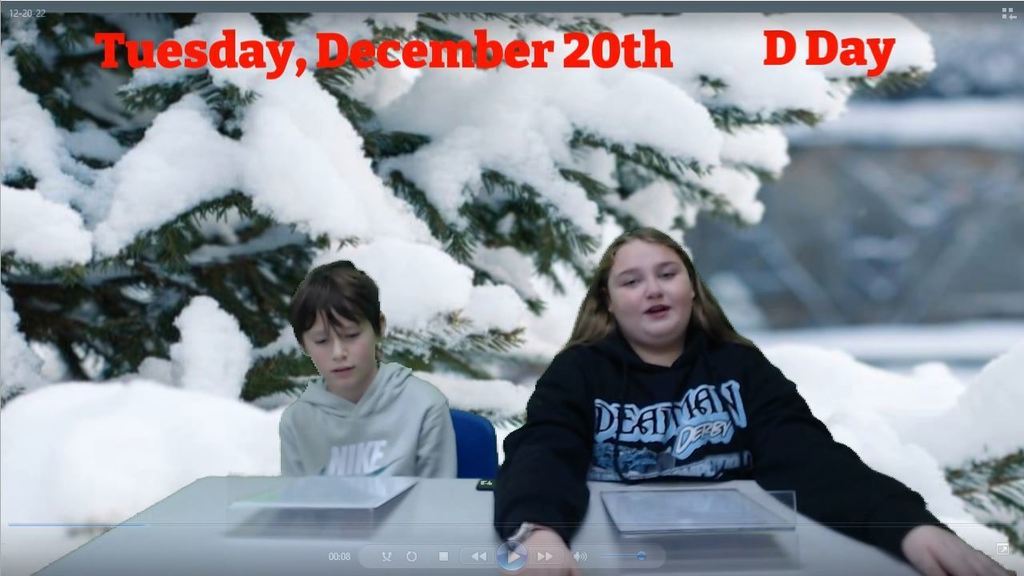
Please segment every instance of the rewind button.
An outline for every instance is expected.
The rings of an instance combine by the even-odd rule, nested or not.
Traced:
[[[494,563],[493,549],[486,547],[474,547],[472,548],[464,548],[460,550],[460,563],[465,564],[479,564]]]

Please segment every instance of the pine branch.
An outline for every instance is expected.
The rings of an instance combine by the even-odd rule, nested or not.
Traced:
[[[175,29],[191,26],[194,22],[197,15],[196,13],[178,12],[168,12],[163,15],[171,20]]]
[[[965,501],[973,515],[988,526],[1000,531],[1007,536],[1009,545],[1018,553],[1024,552],[1024,538],[1016,526],[1024,525],[1024,450],[1019,450],[1001,458],[985,461],[972,461],[967,467],[960,469],[946,469],[946,478],[954,490],[954,494]]]
[[[314,72],[314,76],[320,86],[336,99],[339,111],[362,133],[366,130],[366,125],[370,123],[375,119],[375,115],[371,108],[348,93],[354,80],[368,73],[367,71],[355,68],[349,60],[344,65],[332,68],[319,68]]]
[[[603,24],[596,19],[591,17],[577,17],[576,21],[566,24],[557,24],[556,29],[563,32],[580,32],[592,36],[602,32],[608,32],[612,31],[609,27]]]
[[[567,261],[572,260],[574,255],[591,252],[596,248],[597,240],[584,233],[571,221],[559,215],[556,207],[546,198],[530,185],[517,183],[501,173],[493,170],[485,170],[481,175],[484,195],[494,198],[504,194],[503,202],[505,206],[523,207],[523,211],[516,214],[521,217],[540,216],[538,223],[556,229],[558,233],[564,235],[564,243],[561,251]]]
[[[385,25],[379,25],[372,16],[364,22],[370,27],[372,40],[375,44],[379,44],[382,40],[392,39],[397,40],[402,43],[415,37],[415,29],[411,30],[395,26]]]
[[[399,171],[391,171],[387,178],[388,185],[398,197],[403,199],[411,205],[416,215],[426,223],[433,236],[441,241],[444,245],[445,251],[458,261],[462,263],[470,263],[476,242],[466,231],[457,229],[449,224],[427,197],[425,193]]]
[[[315,72],[316,79],[323,88],[336,95],[345,93],[356,79],[365,76],[369,73],[367,70],[356,68],[350,61],[346,61],[346,63],[340,66],[328,68],[318,68]]]
[[[161,112],[181,99],[185,95],[196,91],[212,89],[213,85],[212,79],[206,71],[187,75],[173,82],[136,87],[126,87],[118,91],[127,111],[134,114],[149,110]]]
[[[589,147],[606,150],[621,160],[626,161],[639,165],[663,178],[675,182],[679,182],[689,175],[693,174],[700,175],[706,173],[707,169],[699,164],[696,160],[677,157],[667,157],[651,146],[639,145],[628,147],[620,143],[610,141],[595,134],[576,129],[570,140],[570,147],[575,148]]]
[[[41,36],[54,44],[59,51],[63,53],[75,52],[92,47],[95,33],[109,30],[108,24],[98,15],[83,13],[69,13],[49,12],[37,21],[37,26]]]
[[[740,171],[750,173],[756,176],[761,183],[772,182],[778,180],[782,173],[774,173],[760,166],[756,166],[752,164],[744,163],[727,163],[726,166]]]
[[[459,211],[470,224],[465,230],[457,229],[448,223],[423,192],[399,171],[392,171],[388,177],[388,184],[397,195],[409,203],[418,217],[426,222],[433,236],[439,239],[452,257],[477,271],[471,261],[477,242],[492,248],[507,246],[515,248],[525,254],[533,255],[537,270],[550,278],[557,292],[565,289],[552,270],[555,261],[564,261],[577,271],[581,271],[586,267],[581,264],[582,256],[596,250],[597,240],[584,233],[571,221],[561,216],[555,207],[532,187],[516,183],[495,171],[486,171],[481,175],[482,191],[477,197],[481,200],[463,206]],[[528,298],[525,303],[537,314],[543,309],[543,303]]]
[[[251,90],[243,90],[233,84],[229,83],[219,87],[214,86],[200,93],[211,109],[218,113],[221,119],[217,127],[219,132],[235,140],[240,139],[242,134],[241,125],[244,115],[245,109],[258,98],[258,94]]]
[[[352,124],[361,135],[366,130],[366,126],[374,121],[377,118],[371,108],[355,98],[345,95],[336,95],[339,110]]]
[[[260,24],[262,32],[268,37],[278,41],[282,41],[287,39],[292,35],[289,28],[291,23],[300,22],[308,18],[311,15],[307,13],[253,13],[253,15]]]
[[[585,172],[568,168],[562,168],[558,171],[564,179],[577,184],[584,190],[590,200],[602,208],[606,207],[606,199],[609,195],[619,193]]]
[[[33,22],[40,35],[34,46],[18,45],[11,52],[17,64],[22,86],[38,96],[40,104],[53,115],[55,121],[60,127],[70,130],[79,122],[89,119],[103,128],[110,128],[110,122],[77,105],[71,95],[73,89],[89,85],[93,82],[100,63],[104,56],[102,51],[94,50],[94,33],[102,31],[110,31],[117,28],[99,16],[94,14],[50,12]],[[123,65],[115,72],[127,78],[131,75]],[[41,52],[47,54],[47,62],[40,57]],[[124,62],[124,52],[122,48],[120,62]]]
[[[710,76],[706,74],[698,74],[698,80],[701,87],[711,92],[716,97],[720,95],[728,88],[728,84],[723,79]]]
[[[443,14],[433,13],[422,13],[417,20],[415,33],[415,37],[422,38],[427,40],[446,41],[454,41],[463,40],[463,37],[450,31],[439,28],[435,25],[428,22],[431,20],[442,25],[447,21]]]
[[[291,294],[304,277],[312,261],[312,256],[307,246],[290,245],[278,248],[272,252],[234,257],[226,262],[219,262],[215,265],[193,267],[190,271],[200,292],[216,299],[221,308],[237,319],[242,330],[256,346],[263,346],[275,341],[285,324],[287,316],[287,302]],[[264,265],[275,269],[275,278],[269,278],[260,271]]]
[[[533,256],[536,270],[550,278],[558,291],[563,289],[553,270],[553,264],[557,261],[562,261],[575,268],[585,255],[596,249],[598,241],[584,232],[573,222],[560,214],[558,208],[531,186],[515,182],[497,171],[485,170],[481,175],[482,189],[476,202],[464,205],[460,211],[468,220],[475,237],[482,238],[484,245],[491,247],[507,246]]]
[[[518,28],[528,25],[550,26],[554,18],[540,14],[532,13],[517,14],[476,12],[452,12],[450,13],[425,13],[420,16],[444,24],[456,19],[462,19],[474,22],[500,22],[508,25],[513,28]]]
[[[737,106],[716,106],[708,104],[708,109],[717,128],[730,133],[741,127],[757,125],[781,125],[802,124],[813,127],[822,120],[822,116],[816,114],[808,110],[796,109],[787,109],[779,111],[774,111],[769,114],[756,113],[752,114],[743,110]]]
[[[98,268],[84,279],[69,284],[49,281],[44,277],[5,275],[4,280],[21,319],[21,329],[29,340],[54,343],[75,377],[84,378],[86,373],[83,367],[89,354],[94,354],[106,361],[99,376],[106,379],[134,371],[146,356],[168,357],[169,343],[179,340],[173,321],[192,298],[199,295],[213,296],[225,311],[237,319],[242,330],[258,347],[276,340],[285,321],[289,297],[310,266],[312,254],[308,244],[275,247],[265,252],[239,255],[229,260],[195,264],[175,272],[149,258],[136,260],[117,269],[115,274],[104,274]],[[21,273],[26,267],[16,266]]]
[[[26,283],[13,278],[5,278],[5,283],[20,318],[20,329],[28,340],[55,344],[73,377],[77,379],[86,379],[85,363],[92,353],[104,360],[99,376],[105,378],[131,371],[149,354],[166,355],[166,337],[150,338],[151,321],[155,320],[153,310],[147,310],[146,305],[123,297],[121,291],[124,285],[118,281],[96,286],[81,283],[68,285],[36,282]]]
[[[71,102],[67,89],[63,84],[63,77],[55,71],[48,68],[37,52],[27,45],[17,45],[11,50],[20,78],[20,85],[30,92],[38,96],[40,105],[49,112],[58,126],[69,130],[73,129],[76,123],[90,117],[83,109]]]
[[[681,203],[695,205],[703,211],[709,212],[739,227],[745,227],[750,224],[743,220],[735,206],[729,202],[726,198],[692,182],[683,182],[675,191],[680,198]]]
[[[87,274],[87,267],[80,264],[51,268],[46,268],[33,261],[21,259],[13,251],[5,251],[0,259],[0,268],[4,277],[4,283],[17,281],[21,282],[31,279],[35,282],[68,286],[83,282]]]
[[[522,329],[508,332],[492,329],[482,331],[471,322],[462,318],[457,311],[436,319],[428,329],[414,331],[398,328],[390,331],[383,344],[384,353],[386,357],[394,359],[415,370],[428,370],[437,361],[445,362],[464,370],[478,378],[490,378],[486,374],[463,364],[463,360],[456,361],[455,358],[467,358],[476,354],[506,352],[522,344]]]
[[[388,132],[375,131],[364,134],[363,147],[369,157],[374,159],[375,167],[378,162],[384,159],[413,153],[421,147],[429,143],[431,138],[419,134],[404,132]]]
[[[22,167],[18,167],[14,172],[8,174],[6,179],[3,182],[4,185],[16,189],[34,189],[38,181],[32,173]]]
[[[287,352],[256,360],[247,372],[241,396],[243,400],[251,402],[256,399],[278,393],[299,394],[305,385],[301,379],[317,375],[315,367],[307,357],[298,352]]]
[[[0,410],[6,407],[7,403],[16,398],[25,392],[25,388],[21,385],[16,387],[12,386],[3,391],[0,395]]]
[[[246,107],[253,103],[259,97],[255,91],[242,89],[231,83],[216,86],[207,70],[187,75],[173,82],[137,87],[124,87],[118,92],[127,111],[131,113],[138,113],[148,109],[162,112],[189,93],[197,93],[218,116],[217,128],[220,133],[237,140],[241,137],[241,124]]]
[[[417,368],[422,371],[435,371],[437,370],[448,371],[462,374],[469,378],[483,380],[491,378],[488,372],[479,366],[473,359],[455,353],[446,349],[442,348],[433,350],[429,364],[422,362],[422,368]]]
[[[462,19],[474,22],[500,22],[507,25],[513,29],[518,29],[528,26],[538,26],[555,29],[564,32],[574,31],[581,32],[591,35],[612,30],[593,17],[575,16],[572,22],[564,23],[549,15],[538,13],[522,13],[518,14],[506,13],[466,12],[453,12],[451,13],[425,13],[420,15],[422,19],[442,24],[446,24],[456,19]]]
[[[612,195],[621,200],[623,191],[619,189],[613,189],[598,181],[587,174],[577,170],[564,168],[559,171],[562,177],[581,186],[586,192],[589,199],[598,205],[601,216],[611,216],[625,231],[641,226],[640,222],[634,217],[608,202],[608,197]]]
[[[235,191],[225,196],[202,202],[156,229],[139,234],[134,241],[110,260],[116,263],[120,263],[131,260],[151,258],[172,271],[182,271],[189,266],[187,255],[207,241],[197,225],[204,219],[225,220],[229,211],[236,210],[239,215],[252,221],[254,226],[268,227],[272,219],[253,208],[251,198],[239,191]]]
[[[516,286],[509,285],[527,306],[530,311],[536,315],[541,315],[546,308],[546,305],[544,301],[524,293]],[[495,278],[487,271],[473,267],[474,276],[473,283],[475,286],[488,284],[501,286],[502,282]]]
[[[849,84],[857,90],[870,96],[877,96],[890,97],[895,94],[915,90],[924,86],[928,79],[928,73],[917,67],[912,67],[908,70],[899,72],[889,72],[877,79],[872,79],[865,77],[859,77],[844,78],[840,80]]]
[[[718,129],[731,133],[740,127],[759,125],[782,125],[801,124],[813,127],[823,119],[820,115],[804,109],[787,109],[775,111],[769,114],[751,113],[735,105],[716,105],[713,100],[728,90],[729,86],[723,79],[704,74],[697,76],[701,87],[711,92],[712,97],[705,103]],[[888,95],[921,87],[927,80],[928,74],[915,67],[906,72],[890,73],[877,80],[864,77],[829,79],[833,82],[850,85],[855,89],[871,94]]]
[[[277,242],[265,240],[266,235],[280,236],[282,226],[254,210],[250,198],[238,192],[200,204],[157,229],[140,235],[131,245],[112,257],[93,261],[89,265],[48,269],[12,256],[2,259],[3,278],[22,320],[21,329],[30,340],[53,343],[76,379],[88,376],[85,366],[91,354],[103,360],[98,377],[110,378],[135,370],[146,356],[168,357],[168,343],[180,339],[172,323],[190,299],[200,294],[214,297],[223,309],[237,319],[243,332],[258,346],[274,342],[286,321],[288,299],[311,265],[313,244],[305,235],[295,233]],[[241,243],[226,248],[223,258],[192,259],[197,248],[209,249],[210,243],[198,227],[200,221],[226,218],[230,211],[243,217],[235,232]]]

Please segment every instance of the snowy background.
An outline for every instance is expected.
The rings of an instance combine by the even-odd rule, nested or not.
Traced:
[[[408,153],[367,158],[368,131],[340,110],[337,95],[308,76],[266,82],[262,73],[210,71],[212,85],[258,93],[239,116],[193,91],[161,108],[126,116],[111,93],[120,85],[138,94],[180,83],[187,71],[143,70],[127,77],[97,72],[92,84],[72,84],[63,96],[85,110],[86,119],[62,127],[51,102],[28,89],[17,60],[28,46],[51,68],[62,62],[45,36],[64,29],[6,28],[0,57],[3,185],[0,242],[6,264],[0,300],[0,383],[5,401],[0,412],[0,565],[4,574],[29,574],[194,480],[209,475],[275,475],[279,472],[277,422],[290,395],[276,392],[243,402],[248,374],[261,361],[296,350],[289,329],[255,339],[242,316],[216,294],[195,290],[172,307],[173,338],[127,370],[116,370],[101,353],[80,353],[78,372],[54,345],[25,335],[33,293],[25,279],[42,269],[89,270],[74,286],[93,286],[123,271],[138,239],[191,209],[242,189],[256,210],[282,224],[245,237],[242,213],[200,222],[206,243],[188,252],[187,265],[202,268],[323,236],[308,264],[350,258],[380,283],[383,309],[398,333],[391,350],[427,360],[420,375],[439,386],[454,407],[482,412],[501,424],[502,438],[524,408],[537,373],[566,340],[585,288],[578,274],[629,223],[688,228],[715,216],[758,229],[766,210],[758,192],[765,181],[783,176],[790,159],[789,140],[829,144],[871,140],[896,145],[919,141],[922,124],[942,127],[927,138],[1021,150],[1020,109],[996,82],[997,101],[958,103],[941,98],[893,115],[893,103],[849,103],[863,69],[788,67],[769,71],[760,65],[761,29],[826,27],[842,32],[899,37],[889,74],[933,71],[948,90],[962,89],[942,67],[942,52],[918,26],[903,17],[870,14],[839,20],[810,16],[706,15],[659,19],[603,16],[603,23],[622,33],[654,26],[686,63],[673,70],[392,71],[359,76],[345,89],[375,114],[374,130],[424,134],[426,141]],[[1010,457],[1024,449],[1018,406],[1024,405],[1024,316],[1008,314],[969,324],[877,326],[778,326],[755,296],[757,283],[722,281],[714,285],[729,314],[797,385],[817,416],[870,465],[921,492],[933,512],[974,546],[991,555],[1008,536],[984,525],[999,522],[1024,535],[1020,510],[958,498],[946,472]],[[470,206],[486,204],[490,173],[512,174],[569,233],[593,239],[591,252],[547,260],[511,244],[483,240],[467,258],[451,239],[476,230]],[[266,27],[251,16],[202,14],[186,25],[162,19],[112,15],[106,20],[139,37],[212,38],[229,25],[246,37],[263,38]],[[701,168],[649,178],[624,194],[621,157],[650,149]],[[467,374],[456,361],[430,363],[446,345],[457,348],[477,336],[517,332],[518,346],[503,352],[472,356],[488,369]],[[366,38],[372,30],[353,15],[318,15],[288,24],[304,56],[314,53],[313,32],[326,29]],[[549,37],[560,22],[492,23],[452,19],[443,26],[456,35],[486,25],[494,38]],[[120,294],[151,309],[166,304],[151,286],[130,284]],[[423,22],[414,15],[376,15],[378,25],[408,30]],[[415,185],[423,205],[398,192],[394,172]],[[800,132],[779,127],[808,115],[823,124]],[[501,218],[498,230],[514,237],[519,225],[514,214]],[[1024,556],[997,556],[1006,566],[1024,571]],[[997,489],[1024,498],[1020,477]],[[1000,249],[1015,258],[1023,247],[1008,242]],[[117,262],[122,268],[92,269],[97,262]],[[698,267],[704,267],[699,243],[692,243]],[[569,171],[588,175],[592,181],[563,177]],[[979,498],[997,500],[998,491],[983,491]],[[580,134],[594,146],[576,147]]]

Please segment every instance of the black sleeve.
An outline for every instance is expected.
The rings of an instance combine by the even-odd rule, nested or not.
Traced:
[[[766,490],[795,490],[797,511],[854,539],[876,546],[906,562],[901,547],[903,538],[914,527],[925,524],[945,527],[928,511],[922,497],[895,479],[871,469],[848,447],[835,441],[824,424],[814,417],[793,383],[757,351],[751,379],[747,384],[749,429],[751,434],[755,481]]]
[[[524,426],[510,434],[504,442],[505,458],[497,476],[495,492],[494,526],[502,540],[511,536],[522,522],[532,522],[552,527],[568,545],[586,514],[589,498],[586,476],[593,450],[593,399],[571,350],[559,354],[541,377],[528,403]]]

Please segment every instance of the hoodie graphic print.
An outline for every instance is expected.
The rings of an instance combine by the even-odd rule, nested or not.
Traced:
[[[738,429],[747,428],[747,419],[740,393],[740,385],[735,379],[716,385],[703,384],[688,390],[678,402],[663,402],[642,406],[635,404],[610,404],[602,399],[595,399],[594,457],[587,478],[598,481],[618,481],[620,471],[625,479],[645,479],[667,476],[702,478],[717,478],[725,471],[745,468],[751,465],[750,451],[738,449],[690,460],[695,452],[708,445],[729,447]],[[619,444],[619,471],[614,470],[615,444]]]
[[[621,366],[622,380],[611,382],[605,393],[596,393],[594,400],[593,454],[587,478],[596,481],[640,480],[663,477],[703,479],[721,479],[727,472],[749,469],[752,459],[750,452],[739,443],[738,435],[748,424],[739,381],[734,378],[718,382],[703,361],[705,343],[701,333],[691,338],[685,352],[669,368],[645,363],[620,336],[614,335],[597,344],[595,349],[612,364]]]
[[[321,475],[455,477],[457,464],[454,430],[446,397],[432,385],[414,376],[409,368],[393,363],[381,365],[372,383],[358,403],[353,403],[327,390],[322,379],[312,381],[300,397],[283,412],[280,425],[282,475],[297,476]]]
[[[591,506],[588,481],[704,481],[755,480],[764,490],[795,492],[798,512],[854,538],[902,558],[901,540],[915,525],[942,525],[929,513],[921,496],[892,478],[871,469],[851,449],[835,441],[824,424],[814,417],[795,386],[753,346],[714,341],[691,323],[683,353],[669,367],[645,363],[617,330],[597,342],[569,347],[557,355],[539,380],[528,404],[525,424],[505,439],[505,459],[496,478],[494,526],[503,539],[512,535],[522,522],[544,523],[569,542]]]

